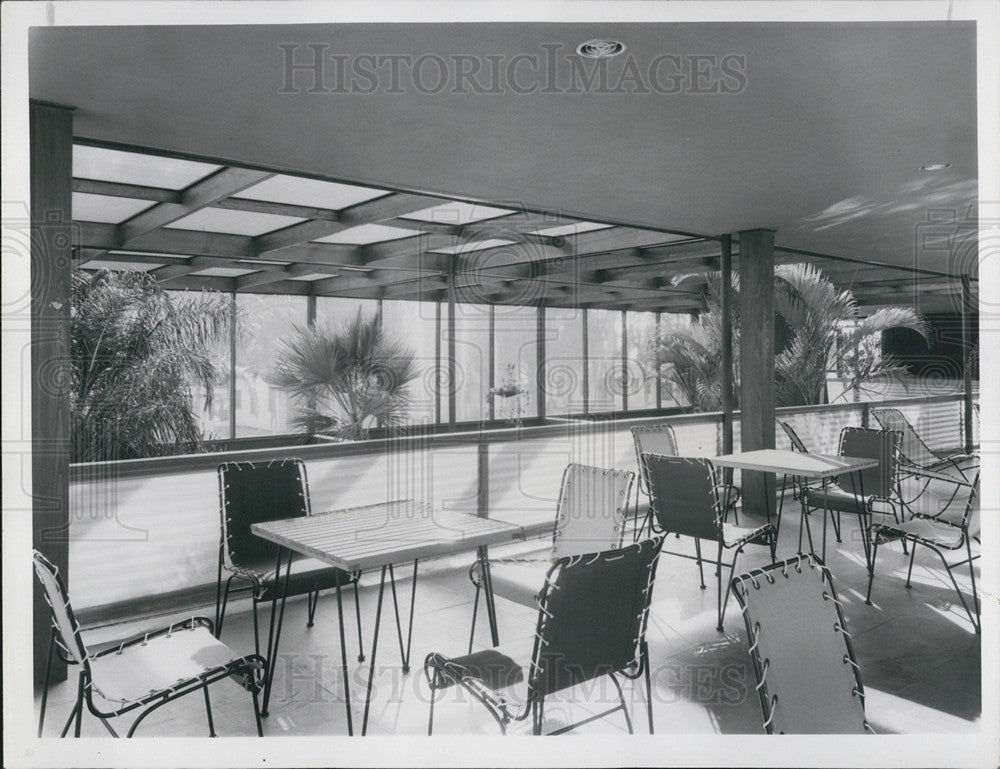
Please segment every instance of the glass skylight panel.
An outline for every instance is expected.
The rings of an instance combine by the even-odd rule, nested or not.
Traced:
[[[365,224],[350,228],[316,240],[315,242],[357,245],[363,245],[400,239],[410,237],[415,237],[421,234],[417,231],[376,224]]]
[[[93,270],[101,270],[128,271],[128,270],[145,272],[160,268],[164,264],[154,263],[143,263],[99,260],[90,260],[82,265],[82,269]]]
[[[329,273],[310,273],[290,278],[293,280],[309,282],[332,277],[336,277],[336,275]]]
[[[80,145],[73,145],[73,177],[164,188],[177,190],[182,189],[218,170],[220,166],[187,160]]]
[[[73,220],[117,224],[156,204],[150,201],[121,197],[72,192],[72,210]]]
[[[339,210],[370,200],[390,194],[385,191],[287,175],[276,175],[238,193],[235,197],[263,201],[328,209]]]
[[[242,269],[223,267],[216,267],[202,270],[191,274],[200,276],[211,277],[238,277],[244,275],[253,273],[259,271],[252,269]]]
[[[515,241],[500,239],[486,239],[475,241],[467,241],[451,246],[433,249],[433,252],[438,253],[452,254],[465,253],[482,250],[495,247],[514,244]]]
[[[452,201],[441,205],[406,214],[404,218],[443,224],[460,225],[490,219],[515,213],[514,211],[478,204]]]
[[[591,222],[578,222],[576,223],[548,228],[535,231],[535,234],[551,237],[575,235],[581,233],[609,228],[613,226],[607,224]]]
[[[204,208],[165,226],[171,228],[251,236],[257,236],[305,221],[303,218],[209,207]]]

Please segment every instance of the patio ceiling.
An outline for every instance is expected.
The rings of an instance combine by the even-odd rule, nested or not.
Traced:
[[[139,264],[169,287],[408,299],[442,299],[453,269],[460,301],[687,311],[698,307],[695,289],[673,286],[674,275],[717,265],[720,233],[756,228],[775,228],[779,261],[814,261],[867,305],[915,302],[923,312],[956,311],[959,273],[977,274],[974,210],[977,188],[975,29],[969,22],[874,24],[473,24],[55,28],[34,30],[31,51],[31,97],[76,106],[74,192],[78,264]],[[281,45],[323,45],[347,57],[373,53],[502,56],[507,60],[557,49],[565,59],[579,42],[599,34],[623,40],[641,72],[661,54],[746,56],[746,87],[734,94],[563,92],[473,94],[404,92],[340,93],[281,92],[286,72]],[[937,161],[951,163],[943,172],[923,173],[919,167]]]

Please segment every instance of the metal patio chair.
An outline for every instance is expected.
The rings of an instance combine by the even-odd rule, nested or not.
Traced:
[[[525,606],[535,607],[537,590],[552,563],[561,557],[621,547],[628,519],[631,490],[635,477],[633,472],[599,468],[571,462],[563,472],[550,546],[520,557],[504,558],[491,558],[485,563],[477,560],[470,569],[470,577],[476,588],[469,644],[470,653],[473,645],[480,594],[484,587],[484,569],[494,596],[498,595]],[[491,611],[492,597],[487,602],[487,609]]]
[[[911,549],[905,587],[911,588],[911,577],[917,545],[921,545],[933,551],[940,559],[962,604],[977,634],[981,632],[980,608],[973,565],[979,554],[972,556],[971,541],[980,542],[979,535],[979,474],[970,482],[952,478],[956,493],[944,507],[939,506],[939,500],[929,495],[922,498],[918,509],[913,511],[909,520],[901,523],[876,523],[870,528],[873,541],[872,565],[869,575],[866,603],[870,604],[875,565],[879,543],[901,539],[910,543]],[[953,574],[953,568],[968,564],[972,590],[972,609],[968,605]],[[965,548],[966,559],[948,564],[944,551],[959,551]]]
[[[909,475],[915,471],[949,472],[956,472],[966,481],[970,480],[969,470],[975,471],[979,463],[978,457],[963,453],[947,453],[932,450],[920,436],[909,421],[898,408],[872,408],[870,412],[884,429],[898,431],[901,435],[900,458],[904,474]]]
[[[869,528],[873,514],[886,512],[875,508],[876,504],[887,508],[894,521],[902,521],[903,500],[900,483],[899,432],[856,427],[844,427],[840,434],[838,454],[847,457],[879,459],[879,466],[841,476],[834,482],[806,487],[801,499],[799,546],[801,552],[803,529],[808,537],[810,551],[814,549],[808,513],[818,510],[827,512],[833,525],[837,543],[841,541],[841,512],[857,515],[862,532],[866,561],[869,562]],[[825,521],[821,555],[825,556]]]
[[[265,462],[233,462],[220,464],[218,468],[221,524],[216,601],[216,634],[220,636],[230,594],[249,591],[252,599],[255,652],[260,655],[258,604],[271,600],[284,581],[279,577],[278,547],[252,534],[252,523],[311,515],[311,509],[305,464],[297,458]],[[352,584],[354,588],[359,644],[362,649],[360,607],[357,585],[358,576],[311,559],[300,558],[292,565],[288,581],[287,596],[307,594],[307,626],[312,627],[320,590]],[[274,636],[275,617],[270,619],[269,646]],[[223,572],[229,573],[223,588]],[[359,652],[358,660],[363,662],[364,654]]]
[[[33,554],[34,569],[51,610],[52,625],[38,728],[39,738],[43,731],[53,654],[57,652],[66,664],[79,666],[79,679],[75,703],[60,736],[64,738],[73,724],[75,737],[80,737],[84,704],[114,737],[120,736],[107,720],[144,707],[128,730],[126,737],[132,737],[140,723],[152,712],[167,703],[197,691],[203,691],[210,736],[216,737],[208,686],[231,677],[251,693],[258,737],[263,735],[258,696],[267,672],[267,662],[257,654],[240,656],[214,637],[211,619],[195,617],[134,638],[97,653],[90,653],[84,643],[59,569],[36,550]]]
[[[775,530],[771,522],[752,528],[725,523],[720,489],[712,463],[708,459],[675,457],[653,454],[643,454],[656,524],[659,531],[665,533],[676,533],[694,538],[701,585],[705,589],[702,561],[706,560],[716,566],[717,586],[717,630],[722,631],[729,590],[727,581],[724,599],[722,587],[722,567],[729,566],[731,579],[739,557],[747,543],[768,545],[773,563],[776,544]],[[717,555],[714,561],[701,557],[701,539],[717,543]],[[724,550],[734,550],[732,564],[725,564],[722,559]],[[688,554],[668,553],[690,559]]]
[[[505,735],[508,725],[532,717],[532,734],[542,734],[545,698],[554,693],[608,675],[616,687],[619,705],[549,733],[559,734],[621,710],[630,734],[633,727],[617,673],[634,680],[644,675],[649,732],[653,733],[649,656],[645,638],[656,565],[664,537],[659,536],[613,550],[560,557],[550,566],[538,598],[539,611],[532,654],[527,671],[514,659],[496,648],[451,658],[432,651],[425,659],[425,673],[431,689],[428,735],[432,734],[436,692],[457,684],[485,707]]]
[[[743,613],[766,734],[849,734],[874,733],[865,716],[864,689],[844,615],[829,570],[813,554],[805,554],[737,576],[732,582],[732,589]]]
[[[793,494],[793,500],[800,500],[803,490],[808,484],[808,479],[797,476],[790,476],[786,474],[782,478],[781,494],[780,497],[781,501],[778,513],[779,521],[783,511],[784,495],[790,478]],[[793,451],[804,453],[809,453],[808,449],[789,422],[781,420],[776,420],[777,424],[781,427],[789,440]]]

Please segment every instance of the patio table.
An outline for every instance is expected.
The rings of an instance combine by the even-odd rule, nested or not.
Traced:
[[[817,454],[789,450],[761,449],[723,455],[713,458],[712,462],[717,466],[736,469],[763,472],[765,481],[765,494],[767,501],[766,515],[769,523],[774,494],[768,490],[768,478],[770,474],[780,474],[796,476],[822,481],[824,490],[831,479],[839,475],[848,475],[851,479],[852,490],[861,510],[861,501],[864,497],[861,470],[878,467],[878,459]],[[827,511],[824,506],[822,552],[825,561],[827,521]],[[869,546],[866,527],[864,542],[866,562],[870,565]],[[775,530],[776,540],[780,529],[781,512],[779,508]],[[800,529],[798,550],[802,550],[802,533]],[[809,538],[812,549],[811,532]]]
[[[487,546],[525,538],[525,529],[520,526],[463,512],[439,510],[412,499],[389,502],[332,511],[300,517],[252,524],[251,529],[255,535],[278,545],[277,565],[280,576],[284,552],[288,552],[279,608],[277,588],[273,596],[268,648],[269,669],[262,710],[266,716],[272,683],[293,551],[350,572],[359,572],[375,568],[381,568],[361,735],[366,733],[375,668],[384,590],[388,573],[396,617],[403,671],[408,673],[418,566],[419,559],[458,553],[475,547],[483,576],[487,609],[494,646],[499,642],[489,569]],[[413,565],[408,634],[405,651],[396,595],[393,565],[411,561]],[[353,736],[353,730],[341,590],[339,583],[336,589],[348,733]],[[278,619],[275,630],[276,608]]]

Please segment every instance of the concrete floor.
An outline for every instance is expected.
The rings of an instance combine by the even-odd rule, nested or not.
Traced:
[[[844,543],[829,542],[827,560],[844,607],[866,691],[868,720],[880,734],[978,731],[981,711],[981,645],[935,556],[925,549],[918,553],[911,590],[904,588],[907,561],[898,543],[880,548],[872,607],[863,604],[867,579],[857,523],[844,518]],[[715,576],[706,568],[707,590],[700,590],[695,562],[663,554],[659,564],[648,633],[656,733],[762,734],[762,717],[743,622],[735,600],[730,598],[724,634],[715,630]],[[422,563],[417,588],[410,674],[403,674],[391,602],[384,605],[369,735],[425,735],[429,693],[421,665],[428,651],[463,654],[468,642],[473,592],[466,573],[471,555]],[[314,627],[307,629],[305,599],[289,599],[265,735],[342,735],[347,733],[335,595],[321,596]],[[440,697],[435,713],[435,734],[494,735],[497,726],[481,707],[453,688]],[[608,681],[571,690],[546,701],[545,732],[604,709],[618,700]],[[163,707],[144,721],[137,736],[202,736],[207,734],[203,700],[196,694]],[[255,732],[249,694],[227,679],[211,689],[216,729],[220,736],[253,736]],[[502,646],[528,662],[537,612],[498,598],[498,612]],[[345,603],[354,725],[359,730],[368,662],[358,663],[353,599],[348,591]],[[74,673],[68,682],[51,687],[45,735],[57,735],[72,707],[76,686]],[[247,603],[231,606],[222,639],[237,651],[252,651],[253,641]],[[177,616],[94,629],[84,634],[89,645],[110,642],[168,623]],[[366,654],[372,639],[377,587],[368,574],[360,591]],[[791,557],[798,548],[798,506],[783,522],[777,557]],[[637,733],[646,733],[644,687],[624,683]],[[623,734],[626,722],[618,712],[569,734]],[[739,571],[768,563],[766,547],[748,546]],[[107,733],[97,720],[85,713],[83,736],[103,736]],[[401,603],[408,602],[410,568],[400,568]],[[480,615],[476,648],[488,645],[488,628]],[[666,549],[690,549],[686,540],[669,538]],[[967,569],[957,576],[967,597],[971,594]],[[206,607],[197,613],[212,616],[215,607]],[[530,731],[523,722],[514,732]],[[404,624],[409,607],[401,605]]]

